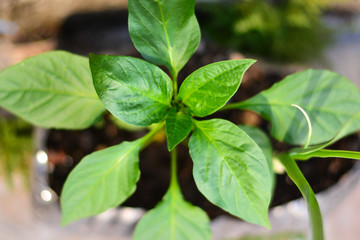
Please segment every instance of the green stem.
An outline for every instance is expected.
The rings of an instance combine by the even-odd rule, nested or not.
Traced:
[[[360,160],[360,152],[359,152],[340,150],[320,149],[313,152],[308,153],[304,154],[296,154],[292,156],[291,157],[297,160],[306,160],[313,157],[327,158],[332,157],[344,158],[351,159],[355,159]]]
[[[177,149],[176,147],[170,152],[171,158],[171,174],[170,187],[171,189],[175,189],[179,188],[179,186],[177,176]]]
[[[308,128],[308,135],[307,140],[304,146],[304,149],[308,148],[308,146],[309,146],[312,134],[312,125],[309,117],[307,113],[303,108],[296,104],[291,104],[291,106],[295,107],[301,111],[305,118],[307,122]]]
[[[322,240],[324,239],[322,219],[320,209],[314,193],[309,184],[303,175],[293,159],[287,154],[282,155],[278,156],[286,171],[288,175],[296,185],[300,191],[307,203],[310,218],[310,222],[312,231],[312,240]]]
[[[165,123],[165,121],[163,121],[158,124],[143,137],[142,138],[141,143],[142,141],[141,145],[142,143],[141,149],[143,149],[149,145],[152,141],[151,141],[152,139],[151,138],[159,131],[164,127]]]
[[[173,92],[174,100],[177,100],[178,88],[178,81],[177,83],[178,73],[174,70],[172,71],[173,83]]]
[[[240,103],[236,103],[228,104],[224,106],[220,109],[220,111],[223,110],[240,109],[242,108],[241,105],[242,105],[240,101]]]

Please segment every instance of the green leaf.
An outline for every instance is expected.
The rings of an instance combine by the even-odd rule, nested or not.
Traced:
[[[360,130],[360,111],[358,111],[345,123],[339,131],[332,139],[327,142],[309,147],[304,149],[305,148],[295,148],[290,151],[290,156],[295,159],[301,160],[305,160],[311,157],[312,157],[312,153],[324,148],[334,143],[343,137],[347,135],[355,132],[359,130]]]
[[[356,112],[360,110],[360,93],[356,86],[347,79],[333,72],[321,70],[307,70],[289,76],[269,89],[244,102],[236,104],[233,107],[253,110],[261,114],[266,119],[272,122],[271,133],[276,139],[292,144],[304,144],[307,138],[308,132],[308,127],[306,119],[301,111],[291,104],[295,104],[301,107],[308,115],[312,124],[312,136],[310,140],[310,144],[316,144],[328,141],[335,136],[342,127]]]
[[[159,65],[165,65],[174,73],[178,73],[196,50],[200,42],[200,29],[194,13],[195,0],[156,0],[151,1],[139,0],[128,0],[129,18],[129,32],[134,45],[144,58],[153,63]]]
[[[275,175],[273,169],[273,149],[270,140],[266,134],[261,130],[258,128],[250,126],[244,125],[238,125],[247,135],[251,137],[260,148],[262,151],[267,161],[268,166],[270,174],[271,174],[271,185],[273,189],[274,187]]]
[[[188,106],[196,116],[203,117],[212,114],[225,105],[228,100],[233,96],[239,87],[243,76],[245,72],[256,60],[230,60],[228,61],[223,61],[210,64],[199,69],[194,72],[186,78],[180,88],[178,99]]]
[[[96,91],[99,97],[106,107],[114,116],[127,123],[137,126],[146,126],[161,121],[167,114],[170,104],[172,96],[172,86],[170,78],[158,67],[143,60],[130,57],[120,56],[100,55],[90,54],[90,66]]]
[[[103,105],[96,95],[93,85],[87,58],[61,51],[53,51],[30,58],[7,68],[0,72],[0,106],[34,124],[42,127],[51,128],[80,129],[86,128],[93,124],[102,114],[105,109]]]
[[[188,136],[192,128],[192,120],[190,115],[182,112],[177,112],[176,108],[171,108],[171,109],[166,119],[166,130],[167,142],[168,150],[171,151],[182,141]]]
[[[194,122],[196,127],[193,134],[190,139],[189,144],[190,154],[194,164],[193,173],[196,184],[199,190],[213,203],[232,214],[249,222],[269,227],[268,214],[267,216],[271,192],[271,178],[268,165],[262,151],[252,139],[237,126],[228,121],[220,119],[211,119],[213,120],[199,121]]]
[[[139,151],[144,139],[140,139],[133,142],[122,142],[121,144],[87,155],[71,172],[66,181],[61,195],[62,223],[64,225],[82,218],[94,215],[103,212],[109,208],[117,206],[129,197],[136,190],[136,183],[140,177],[139,162]]]
[[[322,218],[319,206],[315,195],[312,189],[293,159],[286,154],[278,156],[288,175],[296,185],[300,191],[307,203],[310,219],[310,223],[312,231],[312,238],[310,239],[323,240],[324,238],[323,229]]]
[[[192,205],[184,200],[179,189],[177,188],[170,188],[161,202],[153,209],[148,212],[139,222],[135,229],[134,236],[134,240],[191,240],[195,239],[200,240],[211,240],[210,224],[209,220],[205,212],[201,209]]]

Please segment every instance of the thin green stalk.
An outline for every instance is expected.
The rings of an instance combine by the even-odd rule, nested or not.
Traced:
[[[298,167],[294,159],[287,154],[282,155],[278,156],[288,175],[296,185],[300,191],[305,200],[306,200],[309,214],[312,233],[312,240],[323,240],[324,238],[322,219],[320,209],[314,193],[309,184]]]
[[[172,72],[173,82],[173,92],[174,100],[177,100],[178,88],[178,81],[177,83],[178,73],[175,71]]]
[[[170,187],[171,189],[175,189],[179,188],[179,186],[177,176],[177,149],[176,147],[170,152],[171,162],[171,174]]]
[[[312,125],[309,117],[307,113],[303,108],[298,105],[294,104],[291,104],[291,106],[295,107],[301,111],[305,118],[307,122],[308,128],[308,135],[307,140],[304,146],[304,149],[308,148],[311,138],[312,134]]]
[[[152,139],[151,138],[159,131],[164,127],[165,123],[165,121],[163,121],[158,124],[142,138],[142,144],[141,149],[143,149],[149,145],[152,141],[151,141]]]
[[[225,110],[238,109],[242,109],[242,105],[243,105],[241,101],[240,103],[236,103],[228,104],[222,107],[220,110]]]
[[[296,154],[291,157],[297,160],[306,160],[313,157],[327,158],[332,157],[344,158],[351,159],[355,159],[360,160],[360,152],[359,152],[340,150],[321,149],[305,154]]]

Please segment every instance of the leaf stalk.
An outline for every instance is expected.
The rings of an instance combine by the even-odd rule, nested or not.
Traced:
[[[305,200],[306,200],[309,214],[312,233],[312,240],[323,240],[324,238],[322,219],[321,212],[315,195],[309,184],[300,170],[297,165],[294,159],[287,154],[283,154],[278,156],[280,161],[285,168],[288,175],[299,189],[301,193]]]
[[[170,152],[171,162],[171,173],[170,188],[174,190],[179,188],[179,186],[177,176],[177,147],[176,147]]]

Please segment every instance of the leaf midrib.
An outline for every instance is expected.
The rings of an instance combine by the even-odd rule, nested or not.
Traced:
[[[219,76],[227,73],[243,66],[245,64],[240,64],[242,65],[238,65],[219,74],[211,78],[210,78],[202,83],[199,87],[195,88],[186,95],[182,97],[183,102],[184,102],[192,95],[205,85],[209,83],[209,82],[214,80],[215,78],[219,77]],[[194,77],[190,75],[188,79],[191,79],[191,81]],[[241,84],[241,80],[240,78],[240,82]],[[186,81],[186,80],[187,79],[183,80]],[[195,71],[194,74],[196,73]],[[219,63],[218,65],[220,65]]]
[[[140,89],[135,88],[132,86],[123,82],[118,80],[119,79],[114,76],[113,76],[107,71],[105,71],[105,73],[108,77],[112,79],[118,83],[122,85],[124,85],[129,88],[135,92],[137,92],[148,98],[149,98],[155,101],[156,102],[160,103],[167,106],[170,106],[170,103],[164,102],[151,96],[151,95],[146,94],[142,91],[138,90]],[[122,64],[121,67],[123,68]],[[126,71],[125,74],[127,74]]]
[[[83,94],[75,94],[75,92],[60,91],[49,89],[31,88],[17,88],[19,89],[14,89],[6,90],[7,94],[9,92],[23,92],[21,93],[28,92],[42,92],[56,94],[60,95],[77,97],[84,98],[95,99],[99,100],[97,96],[94,94],[95,95]],[[1,93],[1,89],[0,91]]]
[[[234,176],[236,176],[233,171],[231,167],[229,166],[227,161],[225,160],[226,158],[222,155],[220,150],[218,148],[216,144],[214,143],[213,138],[212,138],[198,126],[199,125],[195,123],[198,128],[209,140],[215,148],[217,152],[218,152],[222,159],[226,164],[226,165],[233,175]],[[239,179],[235,177],[236,180],[239,186],[241,186],[241,188],[248,201],[252,207],[254,211],[255,212],[256,212],[260,220],[264,223],[265,223],[260,216],[261,215],[257,212],[257,208],[253,205],[252,201],[250,201],[249,197],[244,190],[244,189],[243,185],[239,182]],[[222,196],[220,193],[220,195],[224,202],[224,200]]]
[[[79,209],[79,206],[81,206],[95,190],[98,185],[107,177],[120,162],[128,156],[128,155],[142,144],[142,141],[137,142],[139,143],[133,144],[135,145],[131,148],[123,155],[117,160],[115,162],[103,175],[103,176],[99,178],[97,182],[94,184],[92,184],[90,191],[86,194],[82,200],[82,201],[79,202],[74,209]],[[76,212],[74,211],[71,212],[74,213],[69,215],[71,216]]]
[[[174,66],[172,52],[172,47],[171,47],[169,38],[167,28],[166,22],[164,18],[164,15],[161,4],[159,0],[157,0],[158,5],[162,20],[162,24],[166,39],[168,53],[169,55],[170,65],[172,69],[171,71],[176,71]]]

